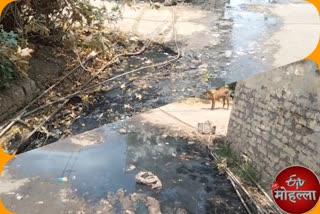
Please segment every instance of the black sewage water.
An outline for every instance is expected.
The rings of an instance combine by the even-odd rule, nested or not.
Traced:
[[[94,207],[101,199],[106,199],[107,195],[116,193],[120,189],[124,190],[127,195],[134,193],[142,193],[159,200],[162,213],[171,213],[178,208],[182,208],[191,213],[245,213],[242,206],[231,185],[224,175],[220,175],[212,164],[204,147],[197,143],[191,144],[187,141],[179,138],[161,136],[155,132],[142,131],[129,133],[122,135],[111,128],[104,127],[85,133],[82,138],[77,137],[77,142],[95,142],[96,144],[85,146],[74,145],[73,138],[22,154],[11,160],[7,166],[8,171],[17,179],[37,177],[52,182],[59,177],[68,177],[68,185],[74,190],[76,195]],[[159,177],[163,185],[161,191],[155,191],[140,184],[136,184],[135,175],[141,171],[150,171]],[[136,213],[148,213],[139,202],[136,206]],[[131,167],[136,166],[132,171],[127,169]],[[121,207],[117,211],[121,213]]]

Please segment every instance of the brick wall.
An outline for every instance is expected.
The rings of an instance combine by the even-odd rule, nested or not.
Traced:
[[[303,165],[308,167],[320,175],[320,75],[316,71],[318,67],[313,61],[303,60],[268,72],[262,73],[245,80],[238,82],[235,94],[233,109],[231,115],[228,129],[227,140],[238,154],[246,154],[252,161],[257,170],[262,174],[265,181],[273,180],[277,173],[284,168],[294,164]]]

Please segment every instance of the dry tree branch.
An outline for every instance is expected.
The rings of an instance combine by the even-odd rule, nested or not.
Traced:
[[[22,118],[26,116],[26,112],[29,107],[31,106],[41,98],[58,85],[63,81],[69,76],[75,72],[75,71],[81,67],[81,65],[78,65],[73,69],[61,78],[54,84],[47,89],[41,94],[33,100],[26,106],[22,109],[18,115],[13,119],[11,121],[8,125],[1,130],[0,134],[0,138],[18,121],[22,119]],[[82,62],[83,65],[100,54],[102,52],[99,52],[95,54],[91,56],[90,56]]]
[[[59,106],[57,110],[56,110],[38,126],[22,141],[20,143],[14,154],[20,153],[24,151],[24,149],[28,147],[27,143],[32,136],[43,126],[51,119],[62,109],[69,100],[70,98],[79,94],[93,89],[97,87],[105,84],[113,80],[126,75],[139,71],[144,70],[149,68],[162,67],[171,63],[179,59],[181,55],[180,50],[177,44],[176,30],[175,25],[173,25],[173,29],[175,37],[174,36],[177,52],[178,52],[176,57],[172,59],[163,61],[163,62],[141,67],[137,69],[132,70],[113,77],[98,83],[88,87],[84,87],[87,85],[93,80],[96,75],[94,76],[84,85],[78,91],[61,98],[55,101],[39,107],[39,108],[35,109],[32,111],[25,114],[24,116],[27,116],[37,111],[46,107],[63,101],[62,105]],[[98,73],[102,71],[108,66],[114,63],[116,59],[120,57],[121,56],[131,56],[141,54],[144,50],[145,52],[146,47],[150,45],[151,41],[152,40],[148,40],[148,41],[144,47],[139,51],[135,53],[124,54],[120,54],[116,56],[109,62],[104,66],[96,73]],[[173,12],[173,21],[175,18],[174,13],[174,9]],[[109,90],[113,90],[115,88],[113,88]],[[135,78],[131,80],[132,82]],[[154,36],[156,35],[155,33]]]

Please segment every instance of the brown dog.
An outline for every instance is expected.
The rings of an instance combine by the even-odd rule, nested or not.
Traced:
[[[208,95],[212,102],[211,110],[213,110],[215,106],[215,102],[218,100],[222,99],[223,101],[223,109],[225,105],[225,101],[227,101],[227,109],[229,109],[230,93],[229,89],[225,88],[220,88],[222,89],[214,90],[216,89],[210,90],[204,93]]]

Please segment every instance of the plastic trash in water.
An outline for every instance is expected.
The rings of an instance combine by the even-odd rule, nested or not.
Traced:
[[[67,177],[63,177],[61,178],[56,178],[56,181],[59,182],[68,182],[68,178]]]
[[[17,201],[18,200],[22,200],[23,198],[23,196],[18,193],[19,194],[16,194]]]

